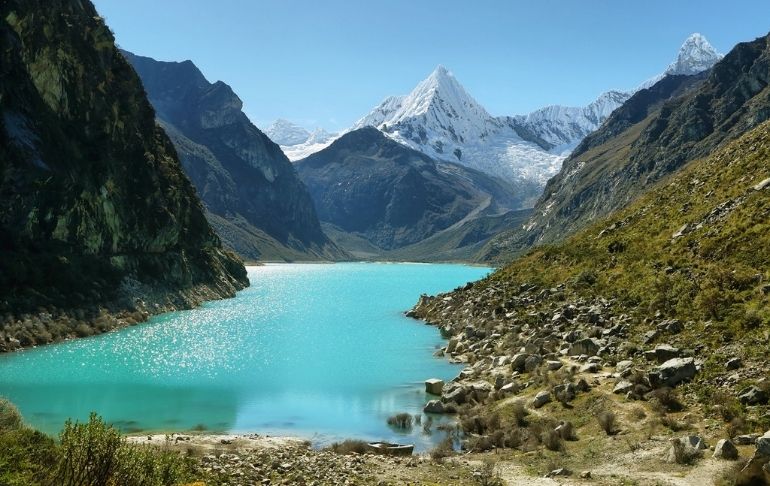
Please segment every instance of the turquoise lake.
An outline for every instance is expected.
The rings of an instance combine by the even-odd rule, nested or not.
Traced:
[[[422,450],[440,438],[440,434],[423,435],[420,426],[405,434],[388,428],[386,418],[396,412],[420,413],[429,396],[424,393],[424,379],[435,377],[450,380],[462,369],[432,355],[443,342],[436,328],[403,316],[403,312],[415,304],[421,294],[447,291],[488,274],[490,269],[457,265],[350,263],[346,264],[280,264],[249,268],[250,287],[231,299],[208,303],[198,309],[160,315],[143,324],[100,336],[0,356],[0,394],[15,402],[29,424],[50,434],[58,433],[67,417],[83,420],[93,410],[126,432],[204,430],[208,432],[246,432],[307,437],[318,444],[349,437],[374,440],[409,441]]]

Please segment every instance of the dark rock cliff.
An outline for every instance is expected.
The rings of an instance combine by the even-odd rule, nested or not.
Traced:
[[[101,307],[117,312],[141,309],[147,311],[131,319],[139,320],[158,310],[193,306],[203,299],[228,297],[249,284],[241,260],[225,250],[204,217],[204,212],[167,136],[155,123],[155,115],[136,74],[115,47],[113,35],[88,0],[4,0],[0,6],[0,312],[4,341],[29,345],[68,337],[70,321],[54,332],[40,331],[37,340],[29,330],[9,327],[21,313],[76,313],[82,325]],[[49,321],[32,323],[47,328]]]
[[[192,61],[176,62],[163,62],[122,51],[124,55],[137,71],[160,120],[177,149],[185,171],[191,179],[210,214],[209,219],[226,244],[248,259],[339,259],[345,255],[322,232],[311,198],[292,165],[277,145],[252,124],[242,110],[242,102],[229,86],[223,82],[209,83]]]

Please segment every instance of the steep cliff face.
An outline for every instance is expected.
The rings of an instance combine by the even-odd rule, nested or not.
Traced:
[[[0,4],[0,250],[0,312],[6,315],[5,322],[24,312],[95,308],[103,305],[117,311],[154,303],[160,308],[194,305],[204,298],[222,298],[249,284],[241,260],[225,251],[206,221],[202,207],[183,172],[170,141],[154,121],[154,113],[132,68],[115,48],[113,36],[88,0],[7,0]]]
[[[677,171],[688,162],[708,155],[716,148],[748,131],[770,117],[770,36],[738,45],[707,73],[694,76],[669,76],[648,89],[640,91],[613,114],[600,130],[587,137],[563,165],[562,169],[547,185],[533,212],[533,216],[523,229],[494,239],[484,253],[483,258],[506,258],[535,244],[558,241],[595,220],[627,205],[654,183]]]
[[[177,149],[185,171],[191,179],[210,214],[209,220],[227,245],[249,259],[337,259],[345,256],[322,232],[311,198],[292,165],[277,145],[252,124],[242,110],[242,102],[229,86],[223,82],[209,83],[193,62],[162,62],[123,51],[124,55],[137,71],[161,122]]]

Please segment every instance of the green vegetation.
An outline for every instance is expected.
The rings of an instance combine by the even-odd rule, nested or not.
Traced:
[[[0,398],[0,484],[11,486],[168,486],[180,484],[202,476],[194,461],[177,453],[154,447],[134,445],[126,442],[117,430],[106,424],[94,413],[87,423],[67,422],[57,442],[48,436],[24,426],[18,410],[7,400]]]

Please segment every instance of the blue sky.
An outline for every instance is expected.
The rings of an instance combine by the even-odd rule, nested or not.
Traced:
[[[533,0],[528,2],[509,0],[228,0],[94,0],[97,7],[115,33],[120,46],[135,53],[163,60],[193,60],[210,81],[223,80],[244,100],[246,113],[261,127],[279,116],[309,127],[321,126],[333,130],[347,127],[390,94],[406,94],[438,64],[444,64],[482,105],[495,115],[524,113],[549,104],[584,105],[606,90],[630,88],[665,69],[688,34],[700,31],[723,54],[740,41],[753,39],[770,31],[770,3],[766,0],[697,1]]]

